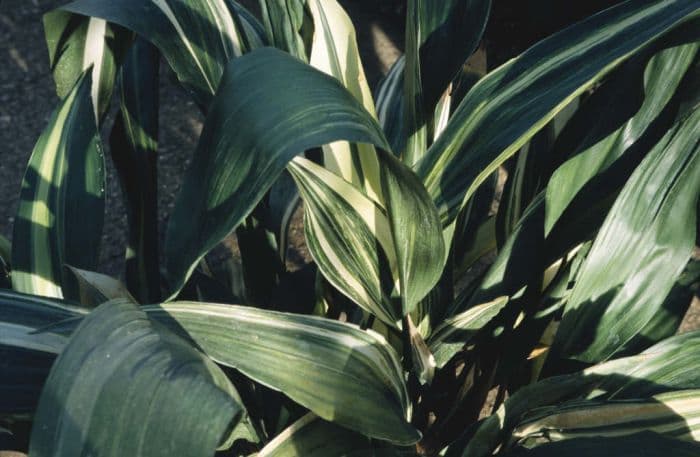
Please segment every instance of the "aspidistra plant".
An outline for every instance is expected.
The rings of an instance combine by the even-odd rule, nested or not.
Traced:
[[[44,23],[60,104],[37,143],[24,177],[11,248],[0,247],[0,266],[9,265],[12,290],[0,290],[0,349],[4,374],[0,382],[0,432],[12,432],[31,420],[30,456],[157,456],[186,455],[333,456],[337,455],[560,456],[628,455],[643,445],[646,455],[697,455],[700,451],[700,332],[675,335],[700,282],[697,246],[700,169],[699,51],[700,0],[628,0],[549,37],[484,76],[467,91],[456,91],[463,65],[481,41],[491,8],[490,0],[408,1],[405,52],[372,94],[365,77],[351,20],[335,0],[260,0],[260,18],[232,0],[76,0],[45,16]],[[167,226],[161,275],[156,204],[157,96],[160,55],[207,118]],[[99,133],[113,96],[119,104],[109,143],[130,213],[125,284],[95,272],[104,206],[104,161]],[[268,301],[283,276],[289,218],[299,198],[303,201],[305,240],[319,274],[305,285],[317,298],[289,309]],[[226,282],[204,257],[234,231],[242,252],[242,274]],[[498,208],[491,212],[495,174],[506,164],[509,172]]]

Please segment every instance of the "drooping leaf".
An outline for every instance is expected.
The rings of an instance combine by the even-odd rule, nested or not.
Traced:
[[[573,374],[548,378],[522,388],[509,397],[496,413],[488,418],[481,424],[466,448],[449,454],[450,456],[483,457],[490,455],[500,445],[507,442],[512,431],[529,411],[575,399],[618,400],[641,399],[677,390],[700,389],[700,374],[695,363],[697,351],[700,350],[700,332],[695,331],[675,336],[655,345],[638,355],[610,361]]]
[[[192,92],[195,100],[201,107],[207,107],[218,86],[219,81],[229,60],[245,52],[240,31],[225,0],[124,0],[117,2],[110,0],[77,0],[62,7],[62,10],[103,19],[127,28],[150,41],[157,47],[168,62],[183,85]]]
[[[142,311],[127,303],[108,303],[99,307],[82,321],[52,368],[41,395],[30,442],[30,454],[35,457],[72,455],[131,456],[211,456],[230,425],[236,423],[241,414],[241,406],[236,402],[233,387],[220,369],[186,342],[164,330],[157,331]]]
[[[291,159],[306,149],[340,139],[348,139],[384,145],[384,139],[379,128],[353,98],[333,79],[281,52],[271,49],[261,49],[239,59],[228,68],[209,114],[192,164],[188,170],[169,225],[166,240],[167,267],[173,292],[179,291],[198,260],[238,225],[265,193]],[[239,129],[231,130],[227,125],[239,125]],[[250,154],[251,147],[257,150],[257,154]],[[290,84],[299,86],[295,90]],[[271,94],[278,94],[273,100]]]
[[[236,368],[247,376],[267,386],[284,393],[322,418],[367,435],[400,444],[412,444],[420,437],[419,433],[407,422],[409,403],[398,356],[385,340],[374,332],[363,331],[354,326],[323,318],[275,312],[240,306],[176,302],[146,309],[150,315],[166,324],[180,326],[186,333],[206,354],[219,363]]]
[[[513,432],[511,440],[515,444],[529,448],[549,442],[588,437],[611,437],[624,436],[645,431],[655,432],[668,437],[690,441],[699,441],[700,433],[700,393],[696,390],[685,390],[658,395],[645,400],[611,401],[586,401],[574,402],[534,412],[523,421]]]
[[[158,91],[159,54],[156,48],[139,36],[129,51],[120,72],[120,111],[117,115],[110,138],[110,150],[122,187],[126,205],[129,225],[129,234],[126,252],[126,285],[141,303],[157,302],[160,298],[159,248],[158,244],[157,163],[159,89]]]
[[[440,279],[447,260],[448,251],[441,233],[439,216],[436,208],[417,176],[391,154],[379,150],[380,165],[384,202],[391,225],[394,246],[398,264],[400,297],[404,316],[413,311],[421,300],[428,294]]]
[[[60,298],[68,291],[63,290],[63,265],[69,264],[82,269],[96,270],[104,216],[104,160],[99,140],[90,96],[91,75],[85,72],[72,90],[55,111],[35,147],[23,179],[18,210],[14,225],[12,252],[12,283],[15,291]]]
[[[562,356],[589,362],[603,361],[624,350],[641,349],[628,347],[635,337],[655,315],[687,263],[693,251],[696,235],[696,207],[700,189],[700,110],[697,110],[668,133],[635,171],[621,192],[596,238],[578,277],[566,307],[554,346]]]
[[[547,187],[547,204],[545,230],[549,231],[579,190],[594,176],[602,170],[607,168],[638,141],[658,117],[673,96],[694,59],[700,45],[695,43],[663,50],[656,54],[648,63],[643,73],[644,84],[642,104],[630,119],[613,132],[605,135],[614,119],[627,110],[619,104],[635,103],[637,89],[633,83],[635,73],[640,74],[640,64],[634,61],[630,67],[617,76],[589,104],[595,104],[582,110],[581,115],[573,119],[571,123],[581,122],[581,130],[586,132],[581,140],[582,151],[566,151],[566,153],[578,152],[556,170],[551,178]],[[560,149],[570,146],[569,134]]]
[[[57,9],[44,15],[43,20],[51,67],[56,86],[57,95],[61,98],[66,97],[85,70],[92,68],[92,101],[95,111],[96,120],[101,119],[109,107],[116,79],[117,70],[124,51],[130,43],[131,37],[126,30],[108,23],[104,20]]]
[[[645,457],[665,457],[671,455],[679,457],[691,457],[697,455],[700,449],[697,443],[690,443],[670,438],[651,432],[643,432],[622,437],[608,438],[595,437],[589,438],[579,438],[543,445],[527,451],[523,450],[505,453],[504,457],[595,457],[603,455],[613,455],[621,457],[637,457],[642,452]]]
[[[591,17],[541,42],[480,80],[467,95],[455,112],[447,128],[416,167],[417,173],[421,177],[439,209],[443,225],[450,225],[459,210],[488,176],[571,101],[619,64],[646,45],[684,21],[696,16],[700,7],[694,0],[637,0],[626,2]]]
[[[403,295],[405,312],[432,287],[439,277],[443,241],[432,236],[438,226],[437,216],[428,196],[414,175],[385,150],[387,145],[378,125],[353,96],[334,79],[279,51],[264,49],[255,51],[239,59],[229,67],[208,118],[192,165],[188,171],[169,226],[166,241],[167,266],[173,294],[179,290],[199,259],[234,228],[256,204],[292,158],[306,149],[339,140],[370,143],[378,147],[384,203],[389,214],[402,284],[407,288]],[[233,131],[226,126],[241,124],[244,128]],[[257,154],[248,153],[253,148]]]

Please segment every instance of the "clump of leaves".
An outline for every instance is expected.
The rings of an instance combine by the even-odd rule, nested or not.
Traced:
[[[699,41],[700,2],[696,0],[631,0],[604,11],[546,39],[475,81],[460,70],[480,41],[491,7],[490,0],[408,1],[405,52],[372,94],[364,76],[351,21],[335,0],[260,0],[260,18],[230,0],[77,0],[45,16],[44,25],[60,103],[35,148],[24,176],[11,247],[0,243],[0,264],[9,283],[0,293],[0,432],[15,434],[31,421],[30,456],[172,456],[244,455],[275,456],[396,455],[503,456],[634,455],[641,445],[647,455],[698,455],[700,432],[700,332],[675,335],[700,281],[699,258],[695,252],[700,178]],[[168,224],[164,246],[158,246],[156,165],[160,55],[207,117]],[[113,97],[119,108],[108,140],[130,213],[125,282],[96,273],[104,209],[104,160],[101,135]],[[314,262],[311,276],[286,270],[289,220],[302,197],[306,240]],[[241,250],[241,262],[228,270],[211,268],[204,256],[235,230]],[[490,212],[500,167],[509,170],[497,212]],[[290,283],[310,298],[281,303]]]

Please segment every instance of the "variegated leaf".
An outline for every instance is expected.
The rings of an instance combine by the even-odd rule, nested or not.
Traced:
[[[52,297],[64,297],[62,265],[69,264],[86,270],[95,270],[98,261],[104,214],[104,162],[91,102],[91,75],[85,72],[75,86],[55,111],[35,147],[23,179],[19,206],[14,225],[12,251],[12,284],[16,291]]]
[[[416,166],[417,173],[421,177],[439,209],[442,222],[446,226],[452,223],[460,208],[465,205],[481,183],[507,159],[519,150],[528,140],[572,100],[589,88],[620,63],[654,40],[680,24],[697,16],[700,8],[696,0],[642,0],[626,2],[587,19],[539,43],[521,55],[493,71],[476,84],[457,108],[448,127]]]
[[[62,7],[61,10],[102,19],[125,27],[150,41],[157,46],[176,74],[181,83],[192,92],[195,99],[202,107],[207,107],[217,88],[225,67],[229,60],[246,52],[242,36],[226,0],[124,0],[117,2],[110,0],[78,0]]]
[[[91,93],[96,118],[98,122],[109,107],[120,60],[131,39],[130,35],[126,30],[108,23],[102,19],[89,17],[57,9],[46,14],[43,19],[45,35],[48,47],[50,63],[59,97],[64,98],[70,91],[83,72],[91,68],[93,84]]]
[[[700,441],[700,390],[683,390],[658,395],[645,400],[613,401],[602,402],[596,401],[575,402],[531,413],[513,432],[511,440],[513,444],[531,447],[548,442],[585,437],[613,437],[630,435],[644,431],[650,431],[673,438],[691,441]]]
[[[336,0],[308,0],[308,6],[314,19],[315,31],[310,60],[312,66],[338,79],[343,85],[363,106],[370,114],[376,117],[374,102],[366,79],[357,44],[355,30],[351,20]],[[324,165],[330,170],[362,189],[377,202],[381,204],[382,196],[376,152],[372,144],[351,144],[347,142],[336,142],[323,146]]]
[[[390,224],[386,211],[347,181],[310,161],[297,156],[289,165],[289,169],[296,181],[305,204],[305,235],[311,254],[328,281],[363,308],[391,326],[398,326],[402,316],[400,307],[397,303],[398,287],[398,266],[393,243]]]
[[[700,373],[697,369],[697,353],[700,349],[700,332],[694,331],[666,339],[638,355],[610,361],[573,374],[548,378],[522,388],[509,397],[499,410],[481,424],[466,447],[449,453],[449,457],[483,457],[492,455],[494,450],[508,441],[511,432],[528,412],[574,399],[593,399],[601,401],[642,399],[678,390],[700,390]]]
[[[605,437],[579,438],[546,444],[527,450],[523,448],[501,454],[505,457],[598,457],[602,455],[613,455],[617,457],[636,457],[642,453],[646,457],[665,457],[671,455],[675,457],[695,457],[700,451],[700,445],[665,437],[653,432],[642,432],[636,434],[618,437]]]

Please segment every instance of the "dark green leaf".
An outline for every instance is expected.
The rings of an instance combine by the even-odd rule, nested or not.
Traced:
[[[129,235],[126,253],[126,285],[142,304],[156,302],[160,299],[160,284],[158,234],[157,179],[157,160],[159,89],[158,84],[159,54],[156,48],[139,37],[132,46],[121,69],[120,108],[110,138],[111,154],[119,176],[125,199],[129,224]]]
[[[85,309],[78,308],[57,300],[44,299],[40,297],[0,290],[0,373],[0,418],[18,415],[31,415],[35,410],[39,395],[56,355],[60,353],[68,342],[68,336],[62,332],[46,328],[66,319],[74,320],[87,313]]]
[[[387,342],[374,332],[363,331],[354,326],[323,318],[275,312],[240,306],[177,302],[145,309],[149,314],[172,328],[179,328],[213,359],[219,363],[236,368],[252,379],[281,392],[321,417],[369,436],[407,445],[416,442],[421,435],[407,422],[409,411],[409,401],[398,356]]]
[[[184,341],[166,331],[156,331],[144,313],[130,303],[108,303],[96,309],[80,324],[54,365],[43,389],[34,421],[29,453],[35,457],[92,455],[109,456],[211,456],[229,428],[236,423],[241,414],[241,407],[235,400],[235,391],[219,368]]]
[[[306,30],[302,30],[303,26],[308,26],[310,22],[308,17],[305,17],[306,12],[305,7],[306,0],[260,0],[263,22],[267,33],[268,41],[276,48],[283,50],[304,61],[308,60],[306,45],[304,37]]]

